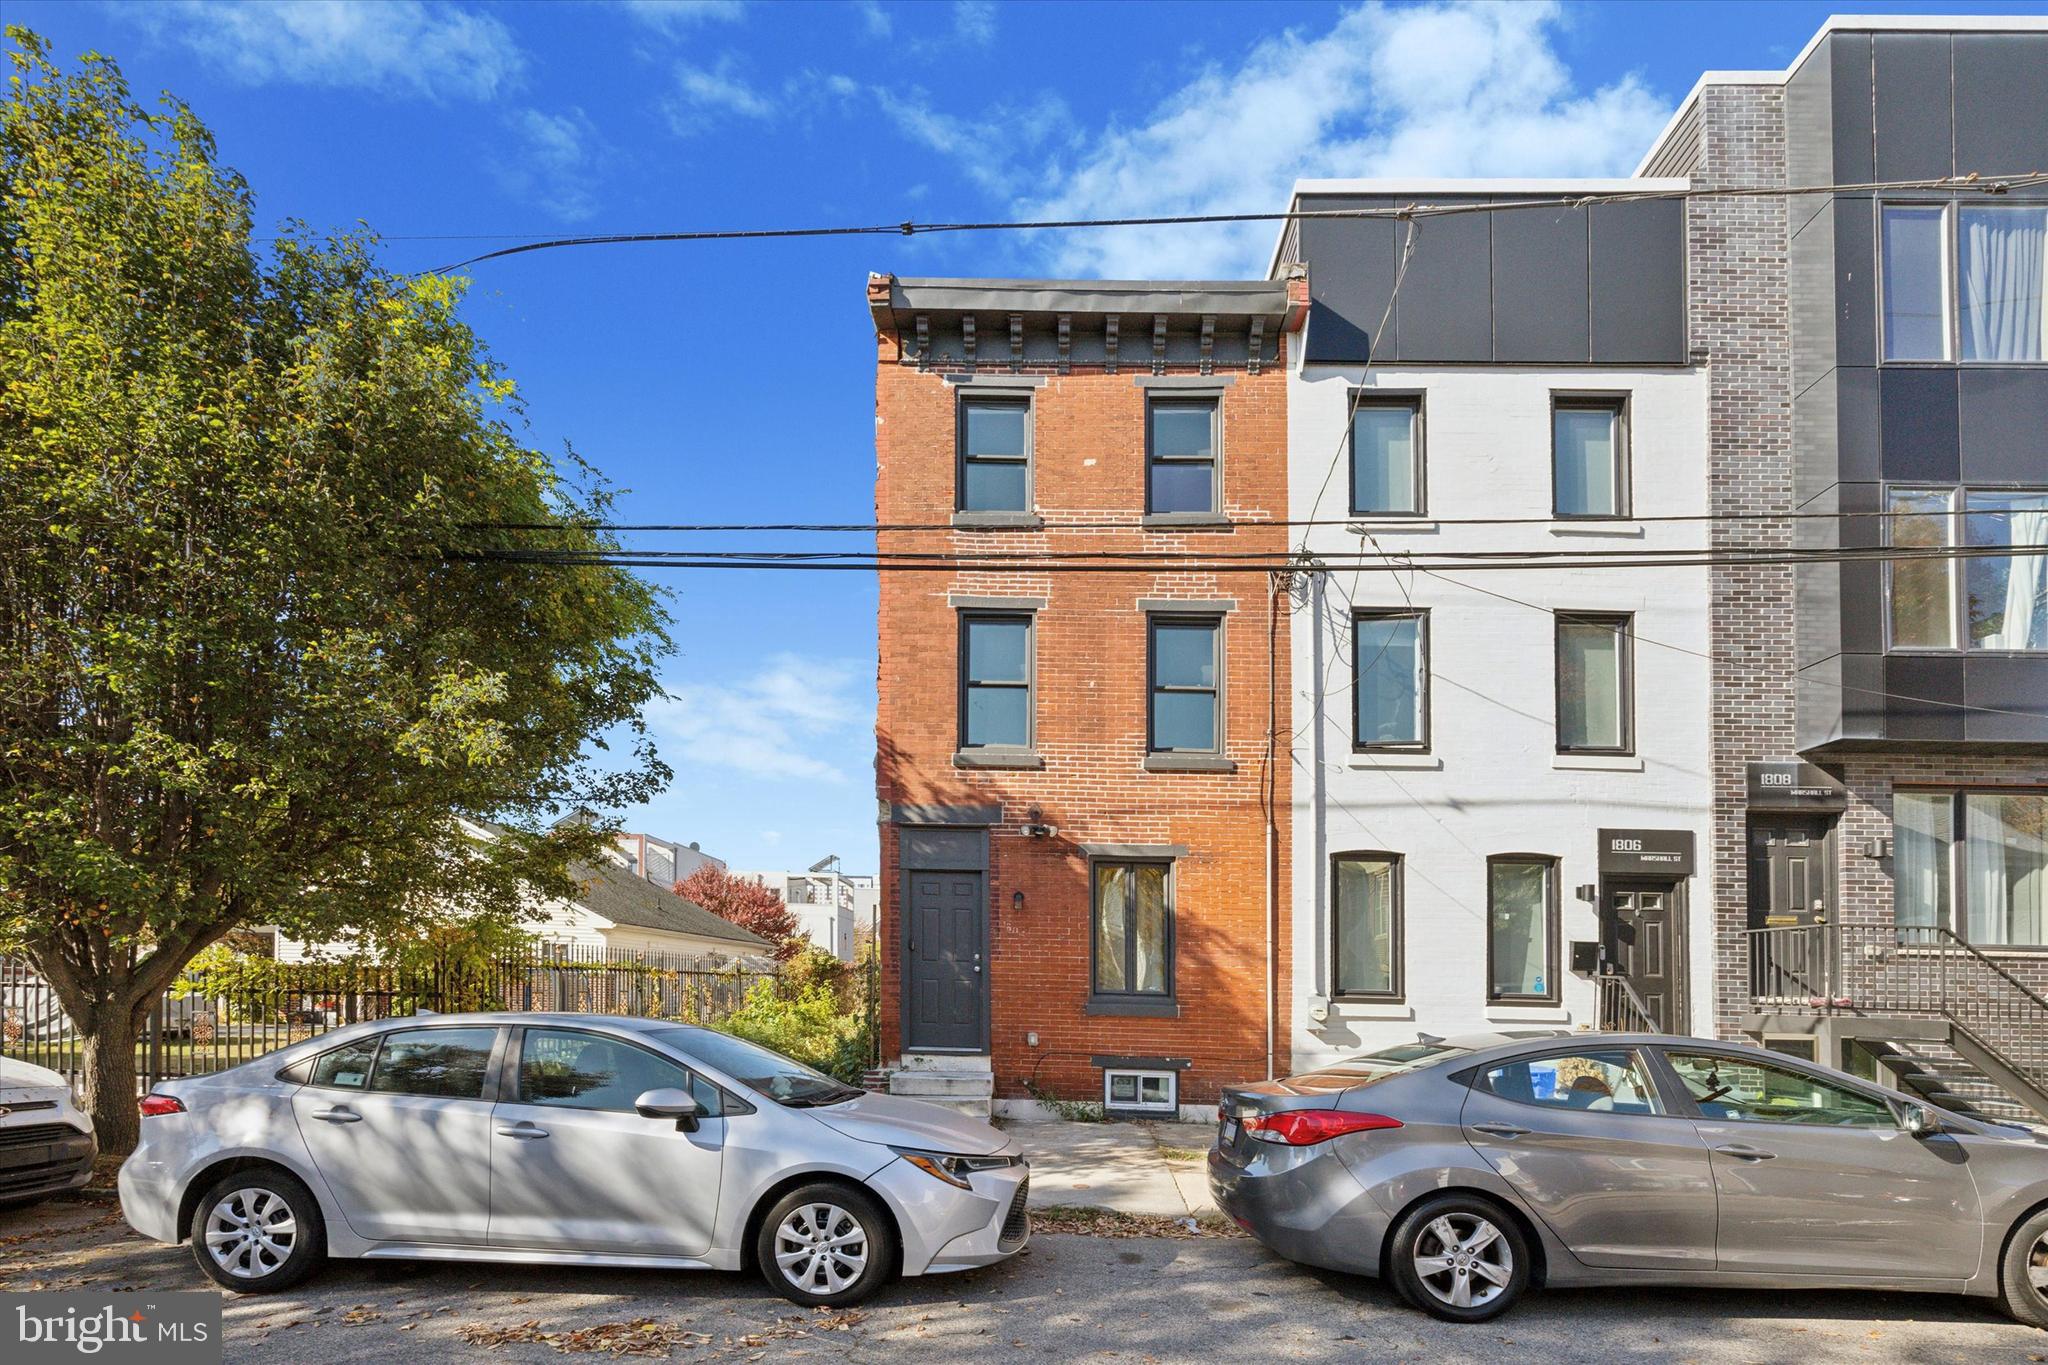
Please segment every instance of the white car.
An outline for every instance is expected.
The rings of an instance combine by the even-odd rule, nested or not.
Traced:
[[[1014,1141],[987,1123],[919,1102],[861,1091],[729,1034],[659,1020],[591,1015],[504,1013],[395,1019],[336,1030],[227,1071],[164,1083],[142,1101],[141,1143],[119,1172],[122,1211],[135,1230],[164,1243],[191,1241],[199,1267],[216,1282],[243,1293],[282,1289],[303,1279],[325,1256],[718,1269],[758,1268],[771,1286],[799,1304],[839,1306],[862,1300],[891,1279],[981,1267],[1017,1253],[1028,1240],[1026,1161]]]
[[[0,1058],[0,1208],[24,1205],[89,1183],[97,1154],[97,1144],[91,1117],[77,1107],[67,1080],[56,1071],[11,1058]]]

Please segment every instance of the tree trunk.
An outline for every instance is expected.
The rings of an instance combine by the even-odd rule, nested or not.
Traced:
[[[126,1156],[139,1141],[138,1074],[136,1064],[136,1048],[139,1030],[136,1010],[109,1000],[85,1017],[75,1019],[82,1036],[81,1102],[93,1119],[101,1153]]]

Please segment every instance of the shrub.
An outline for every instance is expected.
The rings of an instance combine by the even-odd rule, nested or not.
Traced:
[[[828,987],[814,983],[778,987],[778,983],[764,980],[753,985],[742,1008],[712,1026],[780,1053],[851,1084],[859,1084],[871,1053],[862,1017],[842,1010]]]

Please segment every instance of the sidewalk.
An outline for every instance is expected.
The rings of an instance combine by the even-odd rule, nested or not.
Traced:
[[[1206,1154],[1214,1139],[1214,1125],[1171,1122],[1112,1122],[1094,1123],[1006,1119],[1002,1126],[1024,1146],[1031,1165],[1030,1205],[1102,1208],[1124,1213],[1180,1218],[1214,1214],[1217,1210],[1207,1187]]]

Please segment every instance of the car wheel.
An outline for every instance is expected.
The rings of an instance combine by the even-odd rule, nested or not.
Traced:
[[[2048,1208],[2022,1222],[2008,1244],[2002,1269],[2001,1286],[2003,1305],[2010,1316],[2024,1324],[2048,1330]]]
[[[1394,1286],[1409,1303],[1435,1316],[1451,1321],[1474,1322],[1490,1319],[1506,1311],[1519,1299],[1528,1282],[1532,1255],[1517,1225],[1493,1202],[1481,1197],[1451,1194],[1429,1200],[1409,1212],[1396,1227],[1389,1246],[1389,1275]]]
[[[835,1182],[820,1182],[799,1187],[778,1200],[762,1220],[755,1248],[760,1269],[770,1285],[789,1300],[808,1306],[841,1307],[864,1301],[893,1275],[897,1252],[893,1226],[874,1198],[853,1187]]]
[[[262,1169],[232,1173],[215,1182],[196,1204],[190,1229],[194,1256],[203,1272],[218,1284],[241,1293],[275,1292],[299,1283],[325,1259],[324,1223],[315,1197],[299,1179],[280,1170]]]

